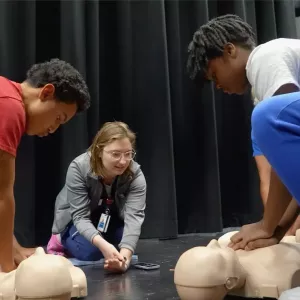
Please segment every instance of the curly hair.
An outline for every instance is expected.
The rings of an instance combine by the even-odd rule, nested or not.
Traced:
[[[247,49],[252,50],[255,46],[255,35],[251,26],[240,18],[239,16],[231,14],[220,16],[210,20],[209,22],[203,25],[194,33],[193,38],[188,47],[187,71],[190,78],[193,80],[200,74],[204,74],[206,73],[209,60],[219,57],[223,55],[224,47],[227,43],[231,43]]]
[[[72,66],[68,63],[62,60],[56,58],[42,63],[34,64],[28,71],[26,75],[26,81],[32,86],[38,88],[42,87],[47,84],[52,84],[55,88],[55,97],[58,101],[70,104],[77,103],[77,112],[81,112],[87,110],[90,106],[90,96],[88,88],[81,74]]]

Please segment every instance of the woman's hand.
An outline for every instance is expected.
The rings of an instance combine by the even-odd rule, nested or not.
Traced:
[[[112,256],[105,256],[104,254],[105,260],[104,269],[109,270],[107,271],[118,273],[122,273],[126,272],[130,264],[131,259],[132,255],[132,251],[125,248],[122,248],[119,253],[112,244],[106,243],[109,245],[108,248],[110,247],[116,250],[111,253],[115,253],[115,251],[117,251],[119,255],[117,257],[116,255]]]
[[[264,226],[263,221],[259,222],[242,226],[241,230],[237,233],[231,237],[231,242],[228,246],[234,250],[243,249],[247,247],[248,243],[258,240],[266,239],[270,238],[273,234],[273,232],[268,232],[268,231]],[[272,241],[273,243],[276,241]]]
[[[107,242],[106,243],[103,247],[101,247],[100,251],[101,251],[106,261],[107,260],[112,259],[116,259],[121,262],[124,262],[125,260],[124,258],[115,247],[111,244]]]
[[[105,259],[111,259],[116,258],[123,262],[124,258],[114,246],[105,240],[102,236],[98,235],[97,235],[93,238],[92,242],[102,253]]]
[[[125,260],[121,261],[115,258],[111,259],[105,260],[104,269],[105,269],[111,272],[118,273],[123,273],[127,271],[128,267],[128,265],[126,261]]]

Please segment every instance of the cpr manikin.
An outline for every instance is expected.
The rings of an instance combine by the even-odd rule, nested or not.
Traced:
[[[218,241],[214,239],[205,247],[195,247],[183,253],[176,264],[174,275],[174,281],[178,293],[181,300],[222,300],[227,294],[251,298],[262,298],[266,297],[278,299],[282,292],[298,286],[300,286],[300,244],[298,239],[300,231],[294,236],[285,237],[279,244],[263,248],[250,251],[240,250],[235,251],[227,246],[230,241],[230,237],[237,232],[231,232],[220,237]]]
[[[87,296],[87,284],[86,277],[83,271],[77,267],[74,267],[70,261],[64,257],[58,255],[46,254],[42,248],[37,248],[36,252],[30,257],[22,262],[17,269],[9,273],[0,273],[0,300],[12,300],[19,299],[24,300],[37,299],[41,300],[44,299],[67,300],[73,297],[81,298]]]

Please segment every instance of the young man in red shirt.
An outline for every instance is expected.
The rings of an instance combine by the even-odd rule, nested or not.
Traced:
[[[47,62],[33,65],[27,73],[26,80],[22,83],[17,83],[0,76],[0,266],[2,272],[9,272],[13,270],[19,262],[27,256],[26,250],[19,245],[13,234],[14,226],[14,221],[15,205],[13,188],[15,179],[15,159],[20,141],[23,134],[34,135],[42,137],[55,132],[59,126],[69,121],[75,114],[87,110],[90,104],[90,97],[87,85],[80,73],[69,64],[59,59],[53,59]]]

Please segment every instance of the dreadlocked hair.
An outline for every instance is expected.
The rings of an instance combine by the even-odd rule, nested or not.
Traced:
[[[209,22],[203,25],[194,33],[193,38],[188,47],[187,73],[193,81],[200,72],[205,73],[207,69],[208,61],[215,58],[223,55],[224,47],[227,43],[233,43],[250,50],[255,46],[255,35],[251,26],[240,18],[239,16],[231,14],[220,16],[210,20]]]

